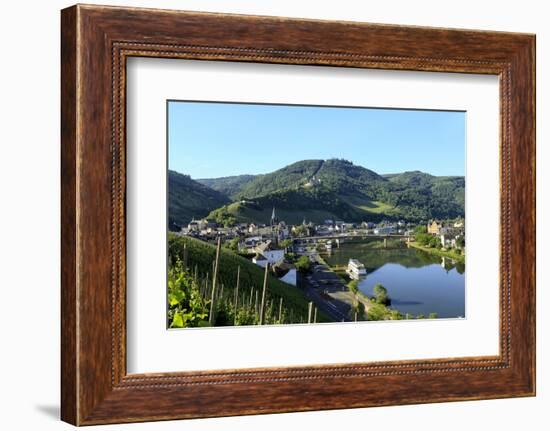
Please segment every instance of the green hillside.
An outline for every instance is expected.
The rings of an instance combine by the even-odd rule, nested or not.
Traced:
[[[273,207],[276,207],[279,218],[293,224],[298,223],[305,218],[309,221],[318,222],[333,218],[356,222],[367,220],[376,222],[386,218],[393,219],[403,219],[413,221],[432,218],[448,218],[464,215],[464,177],[437,177],[419,172],[412,172],[383,176],[345,160],[332,159],[327,161],[317,160],[309,160],[295,163],[275,172],[250,180],[239,192],[240,196],[246,197],[246,203],[235,203],[212,212],[209,217],[220,220],[231,216],[231,220],[238,221],[267,223]]]
[[[388,180],[391,184],[390,190],[385,201],[389,204],[399,208],[405,213],[411,214],[413,218],[450,218],[458,216],[464,216],[465,206],[465,177],[438,177],[417,171],[413,171],[391,176]]]
[[[268,224],[271,218],[273,206],[276,203],[266,198],[263,206],[258,201],[242,203],[236,202],[218,209],[210,213],[208,219],[219,221],[218,222],[225,225],[224,220],[231,219],[235,222],[250,223],[263,223]],[[304,220],[320,223],[325,220],[334,218],[334,213],[324,209],[299,208],[284,208],[278,205],[276,208],[276,214],[279,220],[283,220],[289,224],[299,224]],[[263,197],[260,201],[264,201]]]
[[[188,175],[184,175],[173,171],[168,171],[168,207],[169,214],[168,221],[170,230],[176,230],[185,225],[193,218],[202,218],[208,215],[214,209],[229,203],[229,198],[219,192],[209,188],[191,179]]]
[[[272,208],[276,207],[278,218],[294,225],[304,220],[318,222],[333,218],[351,222],[372,221],[376,222],[385,219],[403,219],[409,221],[416,221],[434,218],[452,218],[464,215],[464,196],[465,186],[464,177],[439,177],[416,171],[382,176],[373,171],[341,159],[307,160],[297,162],[266,175],[231,177],[203,180],[203,184],[229,191],[228,201],[207,214],[209,218],[227,225],[236,222],[268,223]]]
[[[260,196],[264,196],[277,191],[297,188],[307,183],[318,171],[324,162],[323,160],[305,160],[294,163],[283,168],[268,174],[256,176],[253,180],[246,183],[241,187],[237,194],[238,198],[255,198]]]
[[[252,289],[261,289],[263,284],[264,270],[250,261],[227,249],[222,248],[219,272],[219,285],[223,285],[226,292],[232,292],[236,281],[237,268],[240,267],[240,294],[250,293]],[[174,264],[177,258],[183,259],[183,249],[186,244],[188,252],[188,265],[193,271],[196,265],[200,277],[205,277],[208,272],[212,276],[212,263],[215,259],[216,249],[214,245],[189,237],[180,237],[169,233],[168,241],[170,264]],[[268,283],[268,293],[270,300],[278,304],[281,297],[283,298],[283,305],[287,315],[294,317],[295,323],[307,318],[308,308],[308,301],[301,289],[280,281],[274,277],[270,277]],[[318,321],[329,321],[320,311]]]
[[[238,195],[243,187],[257,177],[256,175],[248,175],[244,174],[246,175],[241,175],[206,179],[197,179],[196,181],[227,196],[231,198],[237,198]]]

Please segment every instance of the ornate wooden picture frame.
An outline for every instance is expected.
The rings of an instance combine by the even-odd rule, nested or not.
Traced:
[[[525,396],[535,395],[535,36],[524,34],[414,27],[110,7],[77,5],[62,11],[61,43],[62,199],[62,232],[61,419],[80,425],[360,407]],[[126,374],[126,234],[125,230],[126,154],[126,60],[132,56],[300,65],[328,65],[336,67],[491,74],[500,77],[501,214],[500,219],[500,355],[487,357],[469,357],[255,369],[144,374]]]

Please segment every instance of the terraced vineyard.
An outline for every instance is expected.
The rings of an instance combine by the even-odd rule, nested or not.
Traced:
[[[212,287],[216,256],[216,246],[188,237],[180,237],[169,233],[169,281],[168,297],[169,303],[168,324],[172,327],[247,325],[288,323],[304,323],[308,321],[309,303],[302,290],[296,287],[280,281],[271,275],[267,278],[265,299],[262,306],[263,289],[265,273],[263,269],[231,251],[223,248],[220,251],[216,288]],[[320,311],[317,315],[317,322],[330,321]],[[209,317],[213,309],[215,318]]]

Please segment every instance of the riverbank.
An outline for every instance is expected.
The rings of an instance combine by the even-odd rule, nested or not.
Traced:
[[[318,253],[318,260],[320,263],[324,265],[331,270],[334,274],[338,276],[342,283],[346,285],[352,280],[347,272],[347,265],[331,265],[325,261],[322,256]]]
[[[372,321],[387,320],[401,320],[407,318],[400,311],[390,308],[383,304],[378,303],[360,290],[354,291],[350,288],[350,284],[353,280],[349,276],[346,271],[346,266],[331,265],[327,263],[319,253],[317,256],[317,260],[340,279],[346,287],[346,291],[335,292],[334,298],[349,303],[350,307],[354,307],[356,302],[358,302],[362,304],[365,310],[367,318],[366,320]]]
[[[464,275],[465,267],[462,257],[436,250],[425,249],[421,246],[408,247],[404,243],[402,248],[376,248],[364,247],[362,243],[348,243],[338,248],[333,249],[331,254],[322,256],[323,261],[327,264],[332,272],[349,283],[349,278],[345,272],[350,259],[356,259],[365,265],[368,275],[360,280],[360,289],[372,303],[369,310],[372,320],[397,319],[407,319],[464,316]],[[386,287],[392,303],[383,308],[376,300],[372,301],[373,289],[376,283]],[[398,316],[393,310],[398,310],[402,316]],[[450,287],[444,290],[442,286]]]
[[[425,252],[442,257],[446,257],[454,260],[461,263],[465,263],[465,255],[457,255],[448,251],[444,251],[434,248],[422,246],[414,242],[409,242],[409,246],[420,250]]]
[[[366,312],[367,316],[367,320],[371,321],[390,320],[402,320],[406,318],[399,310],[393,309],[383,304],[376,302],[373,298],[369,298],[366,294],[359,290],[355,295],[357,300],[362,303],[365,307]]]

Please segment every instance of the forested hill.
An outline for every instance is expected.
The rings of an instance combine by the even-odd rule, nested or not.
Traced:
[[[293,224],[301,222],[304,218],[315,223],[331,218],[354,222],[365,221],[378,221],[385,218],[402,219],[413,221],[432,218],[450,218],[464,215],[464,177],[438,177],[417,171],[386,175],[382,175],[346,160],[338,159],[323,160],[305,160],[297,162],[270,173],[261,175],[245,175],[212,179],[201,179],[202,186],[208,185],[212,190],[225,195],[232,203],[225,203],[207,216],[226,225],[238,221],[268,223],[274,206],[279,218]]]
[[[199,182],[225,194],[234,200],[260,197],[274,192],[291,189],[298,189],[303,186],[318,185],[324,182],[331,191],[339,191],[343,188],[353,185],[367,187],[379,181],[385,182],[385,179],[374,172],[346,161],[338,159],[328,160],[307,160],[299,161],[268,174],[258,175],[246,175],[196,180]]]
[[[186,225],[193,217],[199,219],[207,216],[211,211],[224,205],[230,203],[230,199],[225,195],[202,184],[191,179],[188,175],[184,175],[173,171],[168,171],[168,221],[170,230],[177,230]]]
[[[196,181],[221,193],[229,197],[235,197],[245,185],[249,182],[253,181],[257,176],[255,175],[248,175],[241,175],[208,179],[197,179]]]

